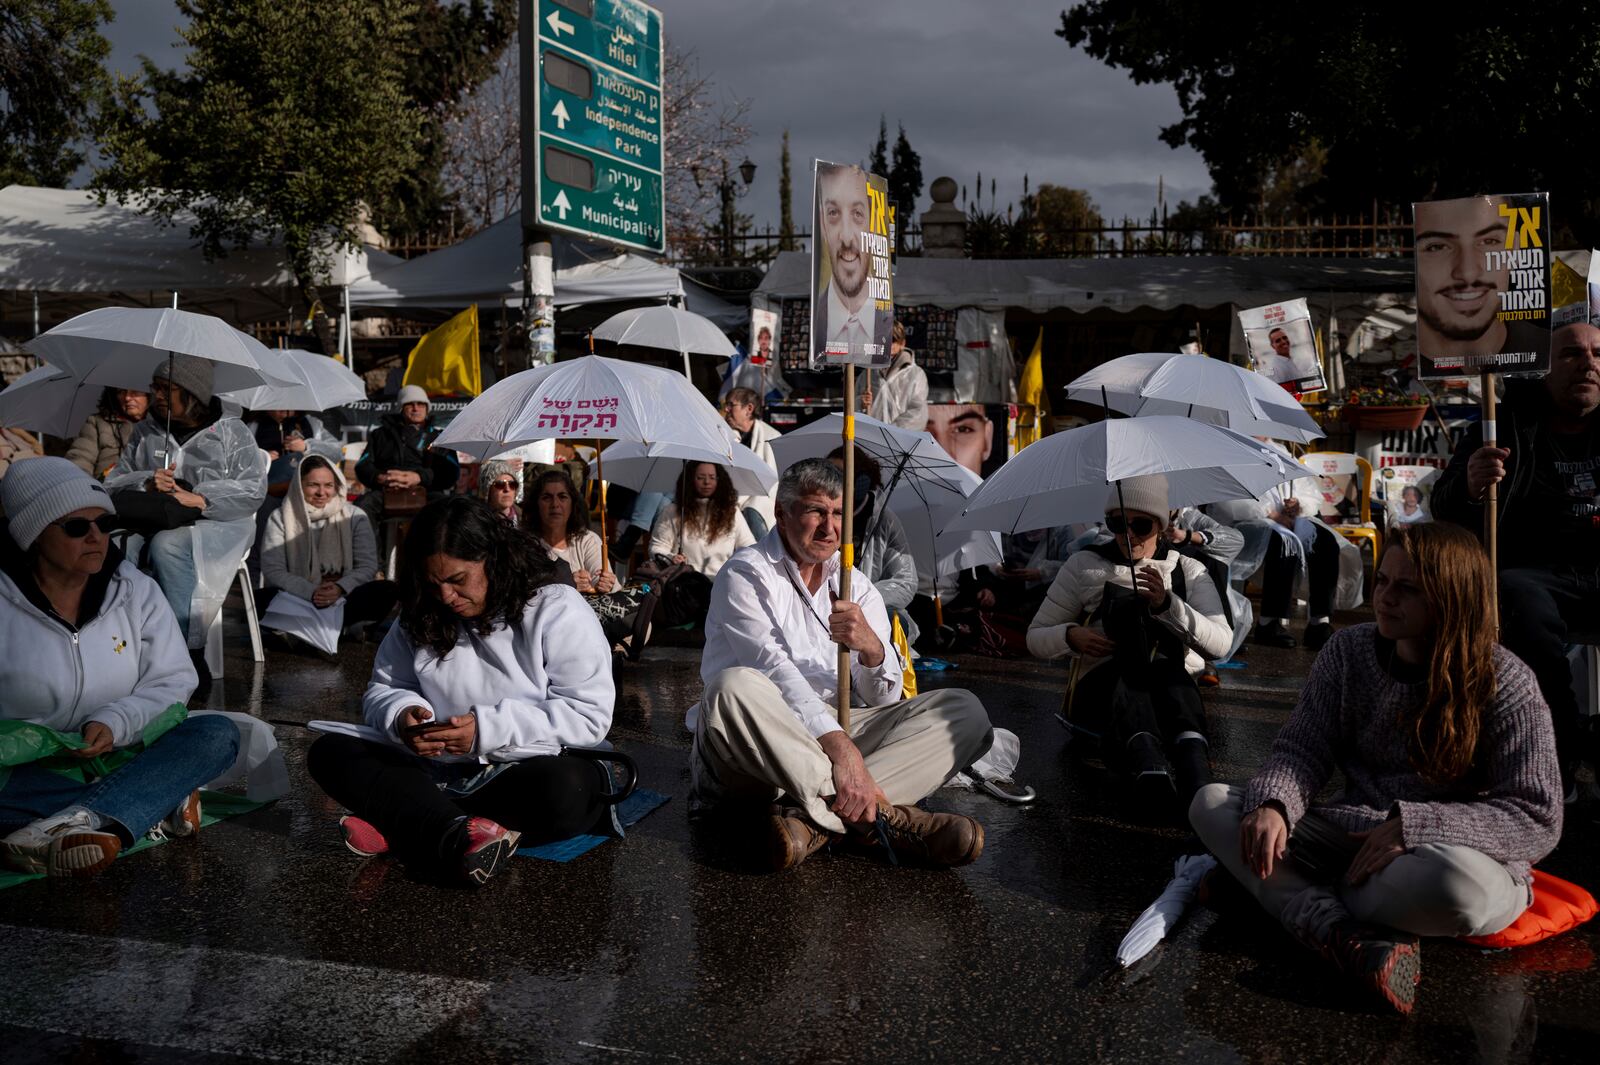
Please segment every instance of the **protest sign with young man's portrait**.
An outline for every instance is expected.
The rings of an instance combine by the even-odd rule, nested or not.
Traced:
[[[1471,197],[1413,204],[1416,276],[1418,375],[1423,378],[1440,378],[1483,372],[1541,374],[1549,370],[1551,337],[1551,276],[1547,193]]]
[[[811,343],[813,368],[849,363],[876,368],[888,367],[893,316],[886,178],[869,174],[857,166],[817,161],[815,165],[813,216],[812,324]]]

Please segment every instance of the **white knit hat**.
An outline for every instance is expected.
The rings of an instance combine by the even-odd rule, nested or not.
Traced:
[[[1168,482],[1164,474],[1152,474],[1121,480],[1120,485],[1120,496],[1118,485],[1114,482],[1110,487],[1105,505],[1106,512],[1122,509],[1148,514],[1155,519],[1159,528],[1165,528],[1169,521]]]
[[[397,401],[398,405],[403,407],[407,403],[420,402],[431,406],[431,402],[425,390],[418,385],[407,385],[400,390]]]
[[[27,551],[50,524],[79,509],[98,508],[113,514],[116,509],[106,488],[65,458],[39,457],[20,461],[12,465],[0,483],[0,505],[7,516],[9,533],[19,548]]]

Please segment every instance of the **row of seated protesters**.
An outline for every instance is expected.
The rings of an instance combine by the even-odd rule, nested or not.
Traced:
[[[1202,783],[1189,803],[1193,827],[1221,864],[1207,892],[1234,884],[1308,946],[1397,1010],[1410,1010],[1420,972],[1419,935],[1488,935],[1512,923],[1531,902],[1530,868],[1556,845],[1563,824],[1560,780],[1549,713],[1530,670],[1498,645],[1482,605],[1492,581],[1485,555],[1469,533],[1440,523],[1399,529],[1379,562],[1376,624],[1351,625],[1329,639],[1265,765],[1244,787]],[[531,536],[479,500],[456,497],[428,506],[413,523],[400,574],[401,617],[380,646],[362,711],[376,738],[320,737],[307,759],[312,778],[350,811],[340,826],[349,849],[367,857],[389,854],[430,873],[479,884],[503,867],[522,840],[558,839],[593,827],[604,806],[606,779],[575,751],[604,741],[615,705],[606,637],[563,562],[531,548]],[[729,559],[714,587],[700,701],[689,711],[692,816],[711,819],[782,870],[831,845],[948,868],[975,860],[985,840],[976,820],[915,805],[993,742],[988,716],[972,693],[945,688],[905,700],[882,596],[858,573],[847,601],[837,591],[843,478],[832,463],[810,459],[786,470],[778,488],[775,530]],[[0,589],[0,627],[17,653],[0,662],[5,723],[48,727],[54,756],[14,766],[0,792],[0,856],[15,869],[64,875],[96,872],[148,831],[191,836],[200,823],[196,788],[232,764],[239,736],[226,717],[182,712],[195,681],[172,610],[150,580],[121,558],[104,531],[117,506],[105,488],[63,459],[23,462],[0,486],[7,521]],[[1126,485],[1106,510],[1123,543],[1113,551],[1082,551],[1058,573],[1046,606],[1102,612],[1102,625],[1042,625],[1040,635],[1106,660],[1089,672],[1116,667],[1116,649],[1089,640],[1141,642],[1173,660],[1155,674],[1171,695],[1189,649],[1221,646],[1220,606],[1205,606],[1203,570],[1157,545],[1165,503],[1153,481]],[[854,709],[848,730],[832,714],[838,644],[850,649]],[[1188,724],[1179,694],[1142,727],[1165,735]],[[1144,610],[1128,622],[1111,606],[1129,568]],[[1118,674],[1104,700],[1113,719],[1130,708]],[[1344,783],[1331,801],[1318,798],[1336,773]],[[1174,595],[1181,576],[1195,602]]]

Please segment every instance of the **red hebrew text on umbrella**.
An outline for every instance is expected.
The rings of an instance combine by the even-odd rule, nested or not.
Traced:
[[[569,400],[559,400],[547,397],[542,400],[544,409],[539,415],[536,425],[537,429],[552,429],[573,435],[594,435],[606,430],[615,430],[617,422],[618,397],[613,396],[604,398]]]

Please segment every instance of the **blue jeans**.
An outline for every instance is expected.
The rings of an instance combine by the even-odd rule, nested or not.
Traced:
[[[187,795],[233,766],[241,739],[236,726],[225,717],[214,715],[189,717],[116,771],[85,784],[32,763],[15,767],[0,793],[0,833],[7,833],[74,805],[82,805],[119,826],[125,845],[132,844],[175,810]]]
[[[193,598],[198,582],[193,550],[193,526],[160,531],[152,537],[149,544],[150,558],[155,578],[172,608],[182,634],[188,639]],[[144,538],[136,534],[128,538],[126,555],[138,565],[144,544]]]

